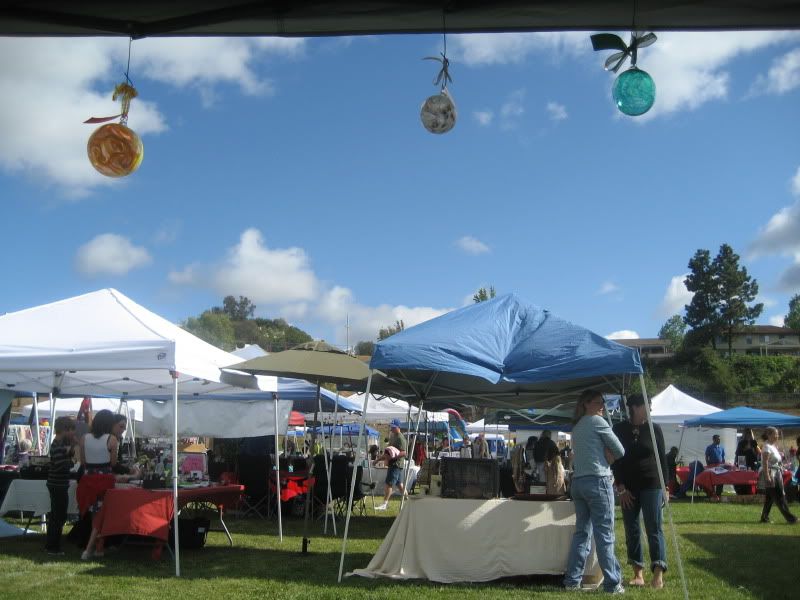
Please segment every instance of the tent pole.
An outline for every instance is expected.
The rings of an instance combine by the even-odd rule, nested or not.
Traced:
[[[662,491],[666,494],[665,501],[665,506],[675,551],[684,599],[689,600],[688,590],[679,547],[678,540],[672,516],[671,504],[669,501],[669,493],[666,485],[661,461],[658,452],[658,448],[655,431],[650,412],[649,401],[645,385],[644,375],[639,373],[640,382],[651,440],[654,451],[657,470]]]
[[[353,470],[347,507],[347,512],[344,531],[338,576],[338,582],[341,583],[343,575],[344,563],[350,522],[357,470],[360,457],[361,445],[361,439],[365,431],[368,407],[368,402],[373,374],[373,370],[370,368],[364,399],[363,410],[357,446],[354,458]]]
[[[328,453],[325,449],[325,440],[324,425],[322,429],[322,443],[323,453],[325,460],[326,477],[328,482],[327,487],[326,503],[332,503],[332,497],[330,487],[330,473],[331,471]],[[318,382],[317,393],[318,407],[320,414],[322,414],[321,393],[320,386]],[[326,506],[324,524],[324,534],[327,534],[328,520],[328,515],[327,504]],[[335,434],[335,419],[332,428],[332,434],[330,440]],[[336,535],[335,526],[335,518],[333,521],[334,535]]]
[[[407,493],[408,483],[411,467],[410,462],[413,456],[419,430],[419,423],[422,413],[424,403],[421,399],[419,409],[411,445],[409,449],[411,454],[406,459],[406,467],[404,475],[404,482],[403,491],[401,495],[401,503],[400,510],[402,511]]]
[[[333,448],[335,441],[335,428],[337,424],[337,415],[338,411],[340,394],[337,385],[337,392],[335,402],[333,417],[333,426],[332,433],[330,437],[330,460],[332,460],[333,454]],[[326,519],[325,523],[327,527],[327,518],[328,506],[332,504],[332,496],[330,476],[330,468],[327,473],[328,477],[327,484],[327,504],[325,508],[326,512]],[[335,514],[331,514],[331,519],[335,536],[337,535]]]
[[[316,439],[317,435],[316,428],[318,425],[322,434],[323,432],[323,441],[322,445],[323,453],[325,452],[324,445],[324,423],[320,419],[320,411],[321,403],[314,409],[314,428],[312,429],[310,450],[311,464],[313,464],[315,456],[314,452],[316,444]],[[304,506],[304,522],[303,535],[301,545],[301,554],[308,554],[308,545],[310,541],[308,537],[309,518],[311,499],[309,494],[307,494]],[[317,380],[317,398],[319,403],[320,397],[320,382]]]
[[[279,449],[278,438],[279,434],[278,421],[278,398],[277,393],[273,393],[274,412],[275,450],[275,465],[276,499],[278,523],[279,535],[279,541],[283,542],[281,504],[280,472],[279,467]]]
[[[34,437],[35,441],[36,454],[40,456],[42,452],[41,443],[39,429],[39,421],[38,398],[38,394],[34,392],[33,397],[33,410],[32,412],[33,416],[32,433]]]
[[[175,573],[176,577],[180,577],[179,519],[178,490],[178,382],[178,374],[175,370],[170,372],[173,380],[173,428],[172,471],[173,504],[174,536]]]
[[[56,414],[55,410],[56,406],[56,399],[52,393],[49,394],[50,416],[50,430],[48,442],[48,449],[51,447],[54,434]]]

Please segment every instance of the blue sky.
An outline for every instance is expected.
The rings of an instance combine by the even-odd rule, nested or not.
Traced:
[[[0,197],[7,228],[0,266],[6,274],[0,312],[8,312],[110,286],[176,322],[221,302],[224,294],[248,295],[264,317],[284,317],[318,337],[344,344],[346,314],[351,318],[350,341],[374,338],[378,328],[401,318],[409,325],[464,304],[479,286],[493,284],[499,293],[513,292],[605,336],[619,331],[650,338],[689,298],[680,281],[694,250],[730,243],[759,282],[766,307],[760,323],[778,322],[800,285],[800,39],[797,33],[659,34],[660,41],[640,54],[639,66],[653,74],[658,89],[655,108],[635,120],[617,114],[609,95],[614,76],[602,70],[605,53],[593,53],[586,33],[448,36],[458,123],[450,133],[436,137],[421,128],[418,108],[435,89],[436,62],[419,60],[441,51],[440,35],[296,40],[233,39],[141,40],[133,43],[130,75],[140,94],[131,107],[129,126],[142,134],[146,154],[140,170],[124,180],[106,180],[89,166],[84,146],[94,127],[80,121],[117,112],[109,93],[123,76],[127,39],[32,40],[0,38],[0,53],[16,58],[0,66],[0,132]]]

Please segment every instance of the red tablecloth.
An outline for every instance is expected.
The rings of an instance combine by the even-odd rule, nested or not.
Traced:
[[[702,489],[709,495],[714,495],[714,487],[718,485],[747,485],[751,486],[751,492],[755,494],[758,477],[758,473],[754,471],[744,470],[732,470],[721,474],[717,474],[710,470],[705,470],[697,475],[695,479],[696,485]],[[788,471],[784,471],[784,485],[788,484],[791,479],[791,473]]]
[[[102,508],[95,518],[94,527],[98,529],[100,536],[131,534],[152,537],[162,541],[168,541],[170,523],[173,517],[173,501],[172,490],[150,490],[138,488],[107,489]],[[191,489],[178,489],[178,505],[182,507],[191,502],[209,502],[221,509],[235,505],[244,489],[240,484]]]

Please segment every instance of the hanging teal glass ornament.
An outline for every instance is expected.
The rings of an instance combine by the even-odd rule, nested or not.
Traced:
[[[630,116],[639,116],[650,110],[655,100],[655,83],[650,74],[634,66],[618,76],[614,83],[612,90],[612,95],[618,109],[623,113]]]
[[[618,51],[607,58],[603,67],[616,73],[629,57],[631,62],[631,68],[619,75],[613,84],[612,95],[616,105],[620,111],[629,116],[638,116],[644,114],[653,106],[655,99],[655,83],[650,75],[637,67],[638,50],[654,43],[657,39],[654,33],[645,34],[632,32],[630,44],[626,44],[619,36],[612,34],[600,34],[592,35],[591,39],[594,50],[614,50]]]

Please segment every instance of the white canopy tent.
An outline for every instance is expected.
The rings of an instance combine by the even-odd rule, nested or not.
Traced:
[[[505,424],[486,424],[484,418],[475,422],[467,424],[466,429],[467,433],[472,434],[486,433],[507,434],[509,433],[509,426]]]
[[[417,407],[411,406],[409,411],[409,403],[403,400],[385,396],[370,394],[366,402],[367,410],[367,423],[374,423],[389,422],[393,419],[399,419],[405,422],[410,415],[411,419],[416,420],[420,412]],[[423,411],[421,421],[448,421],[449,413]],[[365,404],[365,393],[359,392],[348,397],[349,400],[361,406]],[[360,415],[352,415],[353,421],[358,423],[361,419]]]
[[[277,390],[275,377],[260,378],[237,372],[222,371],[225,367],[240,362],[240,358],[214,347],[139,305],[114,289],[103,289],[83,295],[0,316],[0,387],[27,392],[93,396],[98,395],[138,398],[164,395],[171,400],[173,411],[173,462],[177,465],[178,413],[178,396],[195,397],[212,393],[225,394],[243,388],[270,391]],[[179,545],[175,539],[175,575],[180,575]],[[173,499],[177,508],[177,469],[173,469]],[[178,531],[178,511],[175,510],[175,536]],[[278,403],[273,403],[277,414]]]
[[[56,398],[52,403],[50,400],[38,402],[39,417],[52,420],[60,416],[73,416],[78,414],[83,398]],[[143,418],[143,400],[130,400],[124,401],[119,398],[92,397],[92,410],[95,412],[102,409],[110,410],[115,413],[122,413],[126,411],[124,405],[128,404],[128,412],[137,422],[141,422]],[[23,416],[28,417],[33,409],[33,404],[22,407],[20,411]],[[55,414],[51,416],[51,405],[55,408]]]
[[[712,435],[719,435],[728,460],[732,462],[736,448],[736,430],[732,428],[715,429],[707,428],[689,428],[682,426],[685,420],[721,411],[716,407],[695,399],[672,385],[651,398],[651,413],[653,422],[661,426],[666,450],[673,446],[679,447],[679,455],[685,465],[697,459],[705,464],[705,448],[712,443]]]

